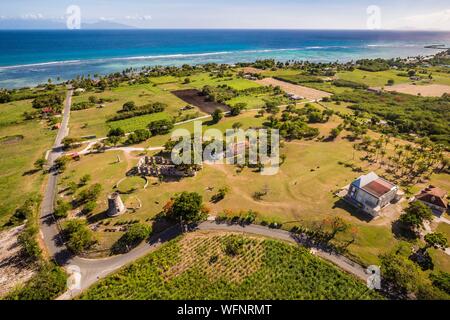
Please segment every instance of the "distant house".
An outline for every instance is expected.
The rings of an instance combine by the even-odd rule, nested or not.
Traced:
[[[415,199],[422,202],[431,208],[437,214],[441,215],[447,211],[448,209],[447,191],[433,186],[430,186],[425,189],[421,191],[421,193],[415,196]]]
[[[346,198],[349,202],[358,208],[362,209],[365,212],[375,217],[379,215],[381,210],[393,202],[401,199],[401,193],[398,187],[392,183],[379,177],[376,173],[372,172],[368,174],[361,176],[350,184]]]

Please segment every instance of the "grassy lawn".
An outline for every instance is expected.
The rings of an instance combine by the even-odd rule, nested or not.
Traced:
[[[40,191],[42,183],[45,177],[41,172],[25,174],[26,172],[34,169],[34,162],[38,159],[44,156],[45,151],[50,148],[57,133],[46,128],[44,123],[41,123],[37,120],[27,121],[23,121],[21,116],[24,111],[32,111],[31,101],[21,101],[0,105],[0,147],[0,228],[9,218],[15,209],[25,201],[27,197]]]
[[[144,188],[146,181],[141,177],[136,176],[133,176],[125,178],[122,182],[121,180],[120,184],[116,187],[120,193],[129,193],[133,191],[134,190],[136,190]]]
[[[147,129],[150,122],[165,119],[170,119],[170,116],[164,112],[159,112],[161,113],[150,114],[131,118],[112,122],[108,123],[111,128],[122,128],[126,132],[131,132],[135,131],[139,129]]]
[[[180,299],[276,299],[301,300],[380,299],[378,295],[367,291],[365,284],[306,251],[296,246],[277,241],[253,237],[242,237],[243,241],[242,251],[234,256],[225,253],[223,247],[227,240],[241,236],[235,235],[225,235],[218,233],[195,233],[173,240],[154,252],[96,284],[79,298],[88,300],[131,299],[143,300]]]
[[[106,136],[110,128],[109,123],[106,122],[107,119],[117,114],[117,111],[121,110],[124,103],[128,101],[134,101],[138,106],[150,103],[157,102],[166,103],[168,106],[165,112],[170,115],[177,115],[180,109],[187,104],[168,91],[152,85],[153,84],[132,85],[124,84],[119,87],[100,93],[95,93],[87,92],[74,98],[74,103],[87,100],[89,96],[94,95],[94,96],[115,99],[110,103],[106,103],[105,107],[100,109],[96,108],[72,112],[70,123],[70,136],[79,137],[93,135],[100,137]],[[128,119],[132,122],[136,118]]]
[[[164,205],[175,193],[188,190],[200,193],[213,214],[222,213],[225,209],[237,212],[251,208],[259,213],[258,220],[274,221],[284,223],[288,229],[297,224],[309,226],[324,219],[339,216],[346,220],[357,229],[356,241],[349,248],[350,253],[366,264],[376,263],[378,255],[392,247],[396,242],[391,233],[389,221],[384,218],[368,223],[341,206],[333,193],[360,175],[337,163],[339,161],[349,161],[352,157],[352,144],[339,138],[334,142],[297,141],[285,143],[282,153],[287,155],[286,162],[282,165],[278,174],[274,176],[263,176],[247,168],[239,174],[233,165],[206,165],[195,177],[183,179],[177,182],[158,183],[157,179],[151,179],[147,189],[139,189],[132,194],[141,200],[143,207],[135,213],[128,213],[118,218],[111,219],[112,222],[125,219],[138,219],[143,221],[158,214]],[[114,164],[118,155],[107,151],[105,154],[88,156],[70,166],[70,170],[74,170],[78,178],[86,173],[95,172],[95,180],[105,185],[102,197],[102,205],[95,211],[99,213],[105,209],[107,193],[112,191],[114,184],[125,176],[125,168],[130,169],[137,161],[138,155],[134,154],[131,160],[121,154],[121,159],[127,159],[127,164]],[[204,126],[204,131],[208,128],[216,128],[222,131],[231,127],[234,122],[241,122],[244,128],[261,125],[263,118],[254,118],[255,113],[247,112],[237,117],[226,118],[214,126]],[[231,189],[223,201],[214,204],[208,202],[218,189],[227,186]],[[329,123],[316,125],[324,136],[339,123],[337,118]],[[151,137],[143,146],[155,146],[163,144],[170,136]],[[261,200],[254,200],[253,194],[266,188],[269,193]],[[192,130],[193,124],[183,125],[185,129]],[[367,165],[361,164],[365,171],[372,170]],[[101,167],[101,171],[93,168]],[[115,179],[107,178],[112,175]]]
[[[244,89],[259,87],[260,85],[252,81],[234,77],[236,76],[219,78],[217,77],[212,77],[206,73],[200,73],[189,77],[191,80],[190,86],[197,89],[202,89],[206,85],[218,86],[221,85],[227,85],[234,89],[239,90],[246,90]]]
[[[353,110],[349,109],[348,107],[350,104],[342,102],[341,104],[337,104],[334,102],[320,102],[328,108],[336,112],[339,112],[344,115],[351,115],[353,114]]]
[[[23,116],[22,116],[25,111],[32,111],[33,109],[31,106],[31,100],[21,100],[3,104],[0,104],[0,128],[5,127],[9,125],[19,123],[23,121]]]

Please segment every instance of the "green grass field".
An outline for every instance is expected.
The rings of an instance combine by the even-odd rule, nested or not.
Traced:
[[[134,101],[137,106],[155,102],[161,102],[169,105],[164,112],[172,116],[177,115],[179,111],[186,103],[167,91],[158,87],[154,87],[152,84],[134,85],[123,84],[120,87],[100,93],[87,92],[74,98],[73,102],[85,101],[92,95],[100,98],[102,97],[114,99],[114,101],[106,104],[105,108],[100,109],[96,108],[72,112],[70,123],[70,135],[74,137],[79,137],[93,135],[100,137],[106,136],[110,127],[106,120],[117,114],[117,111],[121,110],[124,103],[128,101]],[[126,125],[132,127],[133,119],[127,119]]]
[[[206,85],[210,85],[214,86],[225,85],[229,86],[234,89],[239,90],[244,90],[246,89],[260,87],[260,85],[252,81],[235,77],[235,76],[220,78],[216,77],[212,77],[206,73],[202,73],[189,77],[192,82],[188,85],[200,90]]]
[[[372,72],[356,69],[351,72],[339,72],[337,75],[339,79],[341,79],[365,84],[371,87],[382,87],[387,85],[388,80],[392,79],[396,84],[407,83],[411,82],[408,77],[397,76],[399,75],[396,75],[402,71],[391,70],[376,72]]]
[[[94,300],[127,299],[145,300],[182,299],[190,300],[203,299],[223,299],[230,300],[241,299],[270,300],[275,299],[298,300],[307,300],[382,299],[379,295],[367,289],[364,283],[343,272],[326,262],[315,257],[304,249],[277,241],[245,237],[242,252],[232,257],[225,253],[223,247],[227,238],[241,236],[216,234],[193,234],[173,240],[154,252],[96,284],[83,294],[80,299]]]
[[[161,113],[150,114],[131,118],[117,121],[110,122],[108,123],[109,127],[114,128],[122,128],[126,132],[131,132],[135,131],[139,129],[147,129],[150,122],[164,119],[168,119],[172,118],[165,112],[159,112]]]
[[[56,135],[56,131],[50,131],[45,124],[37,120],[25,121],[21,118],[24,111],[32,111],[31,101],[27,100],[5,104],[0,104],[0,217],[0,229],[18,207],[32,194],[40,193],[41,186],[45,176],[40,172],[32,173],[35,161],[44,156],[45,151],[50,148]]]

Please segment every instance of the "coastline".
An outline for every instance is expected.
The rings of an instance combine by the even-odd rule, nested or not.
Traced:
[[[195,65],[211,63],[224,64],[232,64],[267,59],[274,59],[282,62],[296,60],[315,62],[346,62],[369,58],[402,58],[421,55],[425,56],[434,54],[444,50],[435,47],[431,48],[432,44],[450,44],[450,32],[423,32],[327,30],[224,30],[220,29],[210,30],[138,30],[83,30],[79,32],[64,30],[44,31],[0,31],[0,41],[4,49],[0,54],[0,88],[10,89],[35,86],[46,82],[50,78],[53,82],[66,81],[80,76],[105,75],[131,68],[138,69],[147,66],[180,66],[184,64]],[[14,55],[8,53],[8,48],[13,51],[19,51]]]

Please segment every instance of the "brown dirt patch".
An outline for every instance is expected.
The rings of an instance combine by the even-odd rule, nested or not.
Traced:
[[[21,247],[18,243],[18,237],[24,226],[20,226],[0,233],[0,297],[4,296],[15,287],[28,281],[32,276],[36,274],[37,266],[33,263],[29,261],[23,256]]]
[[[274,86],[278,86],[286,92],[290,94],[293,94],[304,97],[309,100],[320,100],[325,97],[329,97],[333,94],[315,89],[293,84],[283,81],[272,78],[266,78],[261,80],[257,80],[254,82],[267,86],[271,85]]]
[[[259,69],[252,67],[245,67],[241,70],[245,73],[250,74],[260,74],[264,72],[264,70]]]
[[[398,85],[388,86],[383,89],[386,91],[403,93],[413,95],[419,95],[427,97],[441,97],[445,93],[450,94],[450,86],[437,84],[425,85],[400,84],[399,84]]]
[[[14,144],[19,142],[23,140],[24,138],[24,136],[20,135],[16,135],[14,136],[9,136],[1,137],[0,140],[0,144],[8,145],[9,144]]]
[[[203,112],[211,114],[217,109],[224,111],[228,111],[230,110],[227,105],[215,102],[210,101],[209,102],[205,96],[201,95],[201,92],[195,89],[190,89],[186,90],[182,90],[172,91],[173,94],[184,101],[197,107]]]

